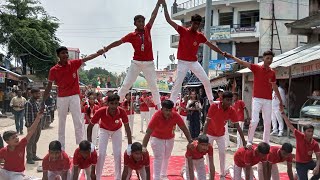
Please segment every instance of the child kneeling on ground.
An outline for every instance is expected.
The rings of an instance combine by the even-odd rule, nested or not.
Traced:
[[[132,174],[132,171],[135,170],[139,179],[144,180],[150,180],[150,164],[149,155],[147,151],[145,152],[142,151],[142,144],[138,142],[136,142],[132,144],[131,148],[131,152],[125,151],[124,156],[124,167],[122,175],[122,180],[129,180]]]
[[[58,141],[52,141],[49,145],[49,152],[44,158],[42,163],[43,171],[43,180],[67,180],[68,176],[70,172],[70,167],[71,165],[70,160],[67,154],[63,151],[62,150],[62,146],[60,142]]]

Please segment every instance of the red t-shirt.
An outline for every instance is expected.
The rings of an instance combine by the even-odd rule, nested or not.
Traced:
[[[49,81],[54,82],[58,87],[58,97],[63,97],[75,95],[80,93],[79,81],[78,70],[81,66],[82,64],[82,60],[68,60],[66,65],[63,66],[59,64],[57,64],[50,69],[49,74]]]
[[[149,98],[149,105],[148,103],[149,108],[155,108],[156,106],[153,100],[153,97],[151,96],[147,98]]]
[[[131,154],[130,157],[127,153],[127,151],[125,151],[124,154],[124,166],[128,166],[130,169],[135,170],[140,170],[141,168],[150,166],[149,154],[148,152],[144,152],[142,158],[142,160],[140,161],[135,161],[132,156]]]
[[[309,142],[305,139],[305,135],[301,132],[296,129],[295,129],[294,133],[296,140],[296,162],[302,163],[306,163],[311,161],[312,159],[312,154],[315,153],[320,153],[319,145],[318,142],[313,139]]]
[[[152,117],[148,126],[148,128],[152,130],[153,131],[151,135],[152,136],[161,139],[170,139],[174,138],[174,132],[177,124],[180,128],[181,127],[185,125],[181,117],[178,113],[174,112],[171,113],[171,117],[169,119],[165,119],[161,110],[158,110]]]
[[[55,160],[50,159],[50,157],[48,153],[44,158],[42,163],[43,171],[68,171],[70,169],[71,163],[69,158],[67,154],[63,151],[62,151],[59,159]]]
[[[85,115],[85,124],[89,124],[90,122],[90,120],[88,116],[87,115],[86,117],[89,106],[87,105],[82,109],[82,113],[86,114]],[[91,119],[94,115],[97,110],[98,112],[99,107],[98,105],[95,105],[91,106],[90,110],[91,114],[90,112],[90,117]]]
[[[180,35],[179,45],[178,49],[177,58],[180,60],[191,61],[195,61],[199,60],[197,58],[198,49],[200,44],[203,43],[207,42],[207,38],[205,37],[203,33],[199,32],[194,32],[187,28],[180,26],[178,26],[176,30]]]
[[[148,112],[149,110],[148,104],[149,102],[149,98],[147,97],[141,97],[140,100],[140,111],[144,112]]]
[[[274,83],[276,82],[276,78],[275,71],[271,69],[272,68],[267,69],[263,66],[262,66],[255,64],[251,64],[250,68],[253,73],[254,77],[253,88],[253,97],[266,99],[271,100],[272,100],[272,83]]]
[[[90,153],[89,158],[88,156],[85,160],[83,157],[80,153],[80,149],[78,148],[77,148],[74,153],[73,161],[73,165],[76,166],[77,166],[81,169],[85,169],[91,166],[92,165],[96,165],[97,161],[97,153],[95,149],[94,151]]]
[[[198,141],[194,141],[192,144],[194,148],[193,149],[187,148],[187,150],[185,156],[186,158],[191,157],[193,158],[191,159],[199,159],[203,158],[203,156],[207,154],[208,154],[210,158],[211,157],[213,156],[213,149],[211,144],[209,144],[208,149],[206,152],[200,152],[197,147],[198,145]]]
[[[277,163],[286,161],[290,163],[292,163],[293,157],[291,153],[287,158],[281,158],[281,147],[277,146],[271,146],[270,149],[269,154],[267,156],[267,161],[273,164],[277,164]]]
[[[215,103],[211,105],[208,111],[207,117],[211,119],[209,122],[207,132],[207,134],[212,136],[216,136],[221,137],[219,136],[224,136],[225,132],[225,128],[224,127],[228,120],[232,120],[230,121],[234,123],[238,122],[238,118],[236,112],[234,108],[230,106],[227,110],[223,110],[222,106],[222,102],[218,103]]]
[[[237,113],[238,119],[238,121],[244,121],[244,111],[245,105],[244,101],[240,100],[236,100],[238,101],[234,102],[233,106]]]
[[[260,162],[265,162],[266,160],[266,158],[261,158],[255,151],[257,147],[254,144],[253,149],[246,149],[243,147],[237,150],[235,154],[234,155],[234,161],[235,163],[238,167],[253,166],[259,163]]]
[[[187,110],[182,110],[181,108],[180,113],[180,115],[183,116],[187,116],[188,113]],[[187,102],[180,102],[180,106],[184,108],[186,108]]]
[[[137,30],[134,32],[130,33],[121,39],[122,42],[125,43],[131,43],[134,49],[134,55],[133,60],[142,61],[151,61],[154,59],[153,56],[152,44],[151,35],[151,30],[152,26],[149,24],[147,24],[144,28],[144,33],[138,32]],[[142,44],[144,44],[144,49],[142,52]]]
[[[132,105],[129,105],[132,103],[126,99],[121,103],[121,107],[126,111],[127,115],[133,115],[134,113],[134,108],[130,106]]]
[[[120,107],[117,108],[115,116],[112,117],[108,112],[108,107],[102,107],[96,112],[91,120],[92,125],[93,124],[95,124],[99,123],[101,129],[102,128],[111,131],[115,131],[121,128],[122,127],[122,123],[128,123],[128,118],[126,113],[125,110]]]
[[[9,150],[7,146],[1,149],[0,150],[0,159],[6,160],[5,161],[3,169],[14,172],[23,172],[25,169],[25,150],[27,143],[27,139],[25,138],[23,138],[15,148],[13,151]]]

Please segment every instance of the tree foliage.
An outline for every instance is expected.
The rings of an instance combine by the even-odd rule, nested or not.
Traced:
[[[39,77],[46,77],[51,66],[53,66],[56,62],[56,57],[55,50],[59,45],[59,40],[55,34],[59,26],[58,21],[55,17],[50,17],[37,0],[7,0],[3,6],[4,8],[0,13],[0,44],[8,46],[9,53],[16,57],[20,57],[24,66],[27,65],[31,68],[33,73]]]
[[[97,87],[98,85],[98,79],[100,79],[100,86],[101,88],[105,88],[109,77],[112,88],[118,86],[117,78],[118,79],[117,75],[104,69],[100,67],[96,67],[89,70],[81,70],[79,73],[79,77],[81,82],[87,85],[91,84],[93,87]]]

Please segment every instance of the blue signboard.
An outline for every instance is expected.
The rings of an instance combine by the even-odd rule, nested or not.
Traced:
[[[232,68],[232,64],[237,62],[233,61],[235,60],[229,59],[220,59],[216,60],[210,60],[209,63],[209,69],[213,70],[222,71],[230,71],[234,70]],[[253,61],[253,57],[238,57],[241,59],[248,62],[252,62]]]

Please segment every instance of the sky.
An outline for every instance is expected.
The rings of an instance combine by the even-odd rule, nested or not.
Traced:
[[[99,49],[119,39],[134,30],[133,19],[135,15],[140,14],[144,15],[147,23],[156,4],[157,0],[72,0],[41,0],[41,4],[50,15],[58,18],[61,25],[57,33],[57,37],[61,40],[61,45],[80,49],[81,54],[91,54],[95,52]],[[164,14],[160,9],[151,32],[153,44],[153,52],[155,60],[157,51],[159,51],[159,70],[170,64],[169,55],[176,54],[176,49],[170,48],[170,35],[178,33],[165,21]],[[133,56],[133,49],[131,44],[126,43],[107,52],[106,59],[101,56],[87,63],[85,69],[89,69],[95,67],[102,67],[109,71],[119,73],[125,71],[129,66]],[[167,0],[168,8],[170,12],[170,8],[174,0]]]

